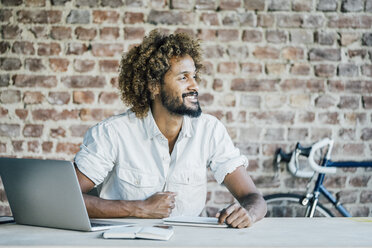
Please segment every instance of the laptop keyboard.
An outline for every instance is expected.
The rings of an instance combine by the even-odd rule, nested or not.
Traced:
[[[108,223],[101,223],[91,222],[91,227],[97,227],[108,226],[112,226],[115,224],[111,223],[110,224]]]

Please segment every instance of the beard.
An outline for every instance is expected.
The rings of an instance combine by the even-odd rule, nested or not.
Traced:
[[[200,106],[199,101],[192,103],[193,107],[190,107],[186,106],[185,101],[185,97],[192,95],[193,95],[197,97],[198,96],[198,92],[191,92],[182,94],[182,99],[181,101],[178,97],[167,93],[163,86],[162,88],[161,86],[160,98],[161,96],[161,101],[164,107],[172,114],[184,116],[182,115],[186,115],[190,117],[198,117],[201,115],[202,111]]]

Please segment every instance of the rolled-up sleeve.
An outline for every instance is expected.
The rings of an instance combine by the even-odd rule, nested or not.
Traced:
[[[234,171],[237,167],[241,166],[248,167],[248,160],[245,156],[240,154],[240,150],[235,147],[226,129],[221,122],[218,121],[215,126],[214,129],[210,144],[211,154],[210,160],[208,163],[212,171],[217,182],[220,184],[223,182],[226,175]]]
[[[98,124],[98,125],[91,127],[86,133],[84,137],[83,143],[80,147],[80,151],[76,155],[74,160],[79,170],[90,179],[97,185],[103,182],[103,181],[107,175],[113,168],[116,155],[113,143],[114,142],[109,133],[109,129],[106,125],[102,125]]]

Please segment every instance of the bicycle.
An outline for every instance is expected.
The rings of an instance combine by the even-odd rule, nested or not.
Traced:
[[[272,194],[264,196],[268,206],[268,210],[267,217],[334,217],[334,214],[327,208],[323,204],[319,203],[319,196],[323,195],[327,201],[331,203],[336,210],[344,217],[351,217],[351,215],[339,201],[323,184],[326,174],[331,173],[336,173],[336,168],[365,167],[372,167],[372,161],[331,161],[331,154],[334,141],[328,138],[326,138],[308,147],[304,147],[297,143],[295,149],[289,153],[285,153],[280,147],[275,154],[273,164],[277,172],[280,168],[281,161],[287,162],[288,169],[293,176],[310,179],[306,187],[306,193],[302,195],[291,193],[284,193]],[[303,169],[304,161],[307,168],[310,167],[311,171]],[[314,159],[319,156],[319,165]]]

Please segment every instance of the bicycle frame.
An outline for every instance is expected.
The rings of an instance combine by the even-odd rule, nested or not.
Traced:
[[[325,177],[325,173],[319,173],[313,190],[313,199],[311,207],[307,209],[306,217],[313,217],[314,215],[315,209],[319,199],[319,195],[321,194],[326,197],[327,200],[333,204],[333,205],[342,216],[347,217],[351,217],[351,215],[343,206],[325,187],[323,183]],[[372,167],[372,161],[359,161],[361,162],[353,161],[332,161],[323,157],[322,166],[327,167],[349,168],[352,167],[356,168],[357,167]]]

